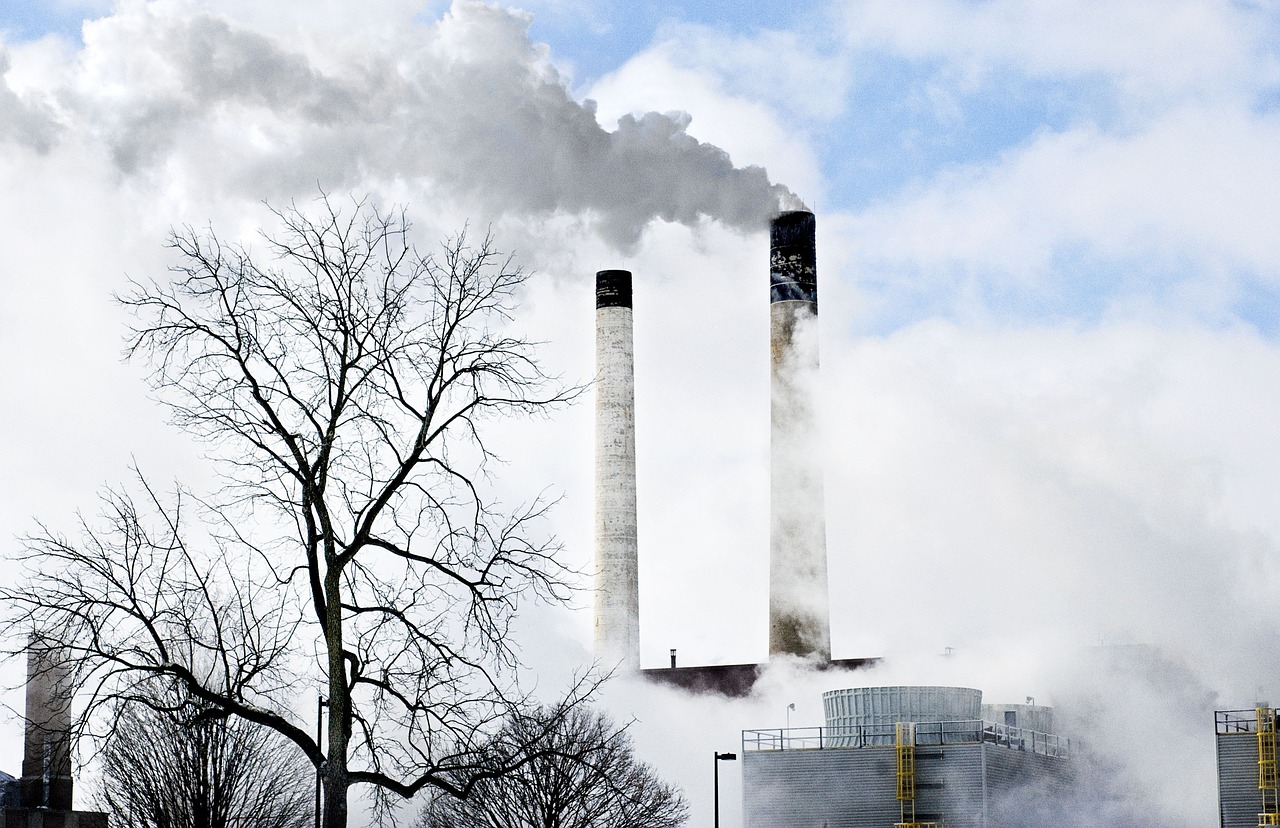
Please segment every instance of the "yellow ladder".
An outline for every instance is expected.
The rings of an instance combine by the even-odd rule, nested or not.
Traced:
[[[1266,826],[1280,826],[1280,809],[1277,797],[1277,762],[1276,711],[1269,707],[1257,707],[1256,712],[1256,731],[1258,754],[1258,784],[1262,801],[1262,810],[1258,816],[1258,825],[1262,828]]]
[[[895,823],[894,828],[941,828],[941,823],[936,821],[922,822],[915,820],[915,730],[914,723],[898,721],[895,725],[895,743],[897,759],[897,798],[900,802],[900,823]]]
[[[910,722],[898,722],[895,726],[895,741],[897,757],[897,799],[904,803],[913,801],[915,797],[915,743],[914,724]]]

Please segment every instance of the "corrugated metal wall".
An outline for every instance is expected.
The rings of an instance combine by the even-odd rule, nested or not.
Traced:
[[[949,828],[983,828],[983,756],[985,745],[973,744],[918,749],[916,765],[918,778],[916,815],[919,820],[943,820]]]
[[[745,828],[889,828],[899,820],[900,812],[895,796],[896,753],[892,747],[870,747],[861,749],[800,750],[748,752],[742,756]]]
[[[1221,828],[1256,828],[1262,805],[1261,793],[1258,788],[1258,760],[1257,737],[1255,733],[1220,733],[1216,736]]]
[[[743,777],[745,828],[889,828],[901,818],[895,794],[896,754],[891,747],[877,747],[743,752]],[[986,817],[992,803],[1011,790],[1027,791],[1027,785],[1068,778],[1071,762],[986,743],[916,749],[916,818],[921,821],[943,819],[949,828],[989,828]]]
[[[1026,826],[1030,815],[1056,813],[1063,796],[1070,793],[1069,786],[1073,783],[1075,766],[1070,760],[986,745],[987,817],[986,828],[1001,828],[1005,826]]]

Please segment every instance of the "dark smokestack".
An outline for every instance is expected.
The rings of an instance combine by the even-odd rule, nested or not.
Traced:
[[[71,811],[73,798],[70,745],[70,668],[60,659],[62,655],[32,638],[28,652],[25,717],[26,721],[24,754],[20,784],[21,808],[44,808],[60,811]]]
[[[609,665],[617,663],[634,670],[639,668],[638,569],[632,303],[632,273],[622,270],[606,270],[596,273],[596,354],[597,358],[596,401],[595,616],[594,641],[596,657]]]
[[[770,548],[770,653],[830,660],[830,652],[823,482],[813,397],[818,371],[816,248],[815,215],[806,211],[784,212],[771,223],[770,277],[771,327],[771,525]]]

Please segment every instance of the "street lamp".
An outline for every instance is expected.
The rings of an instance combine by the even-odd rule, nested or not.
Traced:
[[[723,753],[715,752],[715,761],[714,766],[715,770],[714,779],[714,828],[719,828],[719,808],[718,785],[718,771],[719,761],[724,760],[732,761],[737,760],[737,754],[733,753]]]
[[[322,769],[317,765],[315,784],[315,809],[314,820],[315,828],[320,828],[322,821]],[[318,749],[322,749],[323,725],[324,711],[328,704],[328,700],[322,696],[318,698],[316,724],[316,744]]]

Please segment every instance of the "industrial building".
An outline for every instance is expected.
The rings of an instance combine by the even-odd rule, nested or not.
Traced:
[[[1277,710],[1264,704],[1251,709],[1215,711],[1216,752],[1221,828],[1249,828],[1280,825],[1280,805],[1277,798],[1277,743],[1276,736]]]
[[[1001,803],[1018,794],[1049,793],[1072,782],[1071,741],[1052,733],[1052,708],[1034,705],[983,705],[981,690],[959,687],[897,686],[844,689],[823,693],[825,727],[742,731],[744,825],[754,828],[1000,828]]]

